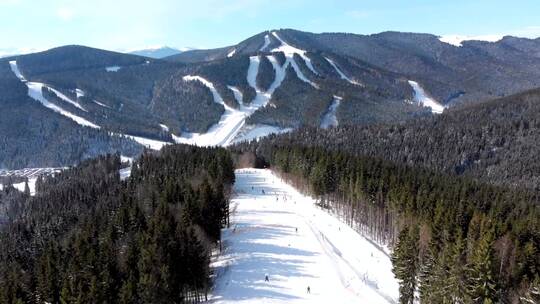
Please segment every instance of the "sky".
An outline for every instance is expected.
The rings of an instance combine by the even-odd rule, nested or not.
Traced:
[[[540,37],[540,0],[454,0],[450,1],[432,0],[212,0],[77,0],[0,0],[0,53],[16,53],[42,50],[61,45],[76,44],[120,51],[125,51],[163,45],[179,47],[211,48],[232,45],[260,32],[271,29],[290,28],[313,32],[347,32],[361,34],[371,34],[389,30],[430,33],[440,35],[454,34],[472,36],[509,34],[516,36],[532,38]]]

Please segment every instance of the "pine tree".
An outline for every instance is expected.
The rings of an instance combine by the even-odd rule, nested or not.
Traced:
[[[397,244],[392,255],[393,272],[400,283],[400,297],[399,299],[401,304],[414,304],[415,294],[417,286],[418,258],[418,228],[410,229],[406,227],[400,233]]]
[[[473,255],[468,266],[468,294],[474,303],[483,303],[481,304],[495,303],[497,299],[496,281],[494,277],[492,269],[493,263],[493,229],[488,229],[481,237],[473,251]]]

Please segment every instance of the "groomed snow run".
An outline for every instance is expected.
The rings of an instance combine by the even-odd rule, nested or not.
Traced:
[[[297,48],[290,45],[280,38],[276,32],[272,32],[273,36],[280,41],[281,45],[278,47],[271,50],[271,52],[283,52],[286,58],[285,64],[281,67],[284,71],[290,64],[295,72],[298,78],[314,87],[314,88],[319,89],[318,85],[311,81],[303,74],[298,65],[294,59],[294,54],[299,55],[304,61],[309,69],[316,75],[318,75],[311,62],[311,59],[306,55],[306,51]]]
[[[410,84],[414,91],[414,100],[421,106],[425,107],[429,107],[433,113],[439,114],[443,112],[445,108],[445,107],[429,96],[419,84],[419,83],[415,81],[409,80],[408,83]]]
[[[267,50],[266,49],[270,44],[271,43],[270,38],[268,34],[266,34],[264,38],[264,43],[262,47],[261,47],[259,51],[263,52],[263,51]]]
[[[475,36],[455,35],[444,35],[439,37],[439,41],[458,47],[462,47],[464,41],[480,41],[493,42],[491,43],[497,42],[503,39],[504,35],[487,35]]]
[[[212,266],[216,273],[215,284],[210,303],[348,303],[397,303],[399,286],[391,271],[391,262],[388,256],[363,237],[331,215],[317,207],[314,200],[301,194],[267,170],[259,169],[238,169],[236,173],[235,193],[231,203],[232,217],[231,228],[222,230],[223,252],[213,262]],[[265,283],[265,274],[269,280]],[[311,292],[307,292],[308,285]]]
[[[199,81],[209,89],[213,96],[214,102],[223,106],[225,110],[217,124],[213,125],[206,133],[190,133],[182,134],[182,136],[173,136],[174,140],[179,143],[191,144],[201,146],[225,146],[229,144],[245,122],[246,115],[245,111],[235,109],[224,103],[223,99],[212,83],[202,77],[198,76],[187,75],[183,77],[183,81]]]
[[[362,85],[358,82],[353,80],[344,74],[335,63],[334,61],[326,57],[325,58],[330,65],[334,68],[336,72],[340,75],[341,79],[343,79],[354,85]]]
[[[13,72],[28,88],[28,95],[33,99],[39,102],[44,106],[64,116],[69,118],[75,122],[80,125],[89,127],[99,129],[100,127],[87,120],[68,111],[50,102],[43,96],[42,92],[42,88],[45,87],[52,90],[58,97],[73,104],[79,104],[72,101],[64,95],[57,91],[49,87],[42,83],[34,82],[30,82],[25,79],[18,68],[16,61],[10,61],[10,65]],[[82,107],[78,106],[82,109]]]
[[[336,127],[338,126],[338,122],[336,114],[337,109],[342,101],[342,97],[336,96],[334,96],[334,99],[321,121],[321,123],[320,127],[324,129],[326,129],[332,127]]]
[[[292,131],[292,128],[280,128],[280,127],[263,124],[259,124],[255,125],[245,125],[234,139],[233,143],[237,143],[245,141],[259,140],[260,138],[265,137],[271,134],[280,134]]]
[[[244,103],[242,94],[236,87],[227,86],[232,91],[239,105],[238,109],[233,108],[225,104],[219,93],[211,82],[199,76],[188,75],[183,77],[184,81],[199,81],[204,85],[209,88],[212,93],[215,102],[224,106],[225,110],[217,124],[213,125],[206,133],[184,133],[180,136],[173,135],[175,142],[203,146],[229,146],[235,139],[244,126],[246,118],[262,107],[266,106],[275,90],[280,86],[285,77],[285,71],[287,64],[280,66],[274,56],[267,56],[273,66],[276,74],[273,82],[268,90],[264,91],[257,87],[256,82],[256,77],[259,72],[260,56],[251,56],[246,78],[249,85],[255,89],[256,93],[255,99],[248,104]]]

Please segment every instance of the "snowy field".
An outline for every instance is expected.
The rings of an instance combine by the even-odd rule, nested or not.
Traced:
[[[391,271],[391,263],[389,257],[339,220],[314,205],[314,200],[299,193],[292,187],[281,181],[268,170],[252,169],[236,170],[235,196],[231,202],[231,228],[223,230],[224,252],[212,262],[216,272],[215,286],[210,302],[215,303],[383,303],[397,303],[398,285]],[[269,281],[264,281],[267,274]],[[306,290],[310,286],[310,293]]]

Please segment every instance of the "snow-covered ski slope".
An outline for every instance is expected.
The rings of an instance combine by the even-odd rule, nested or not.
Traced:
[[[215,284],[210,303],[366,303],[370,304],[385,303],[397,303],[398,293],[398,284],[391,271],[391,262],[388,256],[373,245],[366,239],[331,215],[316,206],[314,200],[301,194],[267,170],[257,169],[238,169],[236,173],[235,195],[231,202],[231,228],[223,230],[223,252],[214,260],[213,266],[216,273]],[[267,274],[269,281],[264,281]],[[306,292],[309,285],[311,292]]]
[[[320,127],[324,129],[326,129],[332,127],[338,127],[337,110],[342,100],[342,97],[336,96],[334,96],[334,99],[327,111],[322,118]]]
[[[440,114],[444,111],[445,107],[429,96],[428,95],[418,82],[410,80],[407,82],[410,84],[414,91],[414,99],[420,106],[427,107],[431,109],[432,113]]]

